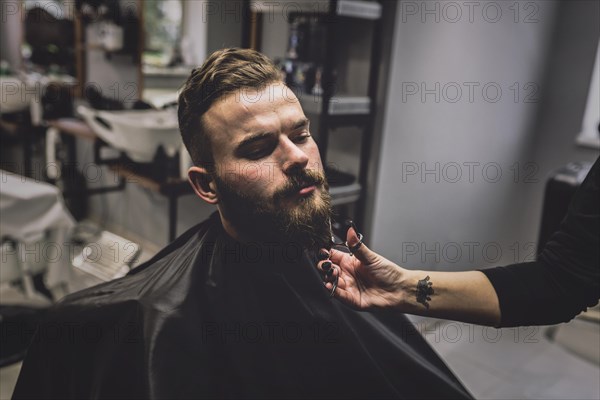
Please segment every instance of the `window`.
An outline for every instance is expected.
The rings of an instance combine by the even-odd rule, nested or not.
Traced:
[[[600,149],[600,65],[600,40],[599,40],[595,63],[588,96],[586,108],[584,115],[581,131],[576,141],[578,145]]]

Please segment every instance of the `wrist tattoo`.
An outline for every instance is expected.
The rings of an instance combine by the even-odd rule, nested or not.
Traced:
[[[417,302],[423,304],[429,310],[429,303],[427,302],[431,300],[430,294],[431,295],[435,293],[432,287],[432,282],[430,282],[430,277],[426,275],[426,278],[422,279],[417,282],[416,294],[416,298]]]

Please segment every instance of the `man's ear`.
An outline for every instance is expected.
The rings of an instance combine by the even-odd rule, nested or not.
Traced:
[[[206,202],[213,205],[218,203],[218,194],[217,194],[215,182],[211,175],[205,167],[193,166],[188,169],[188,179],[197,195]]]

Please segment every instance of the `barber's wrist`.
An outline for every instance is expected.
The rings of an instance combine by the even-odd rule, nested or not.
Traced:
[[[410,312],[414,307],[416,292],[416,285],[418,280],[416,271],[402,268],[401,280],[398,283],[398,287],[395,300],[396,308],[402,312]]]
[[[417,301],[417,288],[419,281],[424,279],[427,275],[426,271],[404,269],[403,271],[397,303],[397,309],[404,313],[419,314],[424,314],[427,310],[424,306]]]

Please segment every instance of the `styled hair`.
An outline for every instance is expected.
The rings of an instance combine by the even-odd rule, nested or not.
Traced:
[[[278,69],[268,57],[254,50],[235,48],[229,48],[216,51],[210,55],[201,67],[193,69],[179,96],[178,103],[178,116],[179,126],[183,141],[195,165],[207,165],[214,162],[213,158],[210,138],[202,121],[203,116],[215,101],[222,97],[242,89],[252,89],[261,90],[269,84],[274,82],[281,81],[281,75]]]

